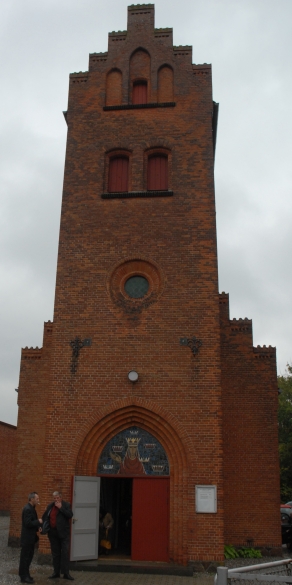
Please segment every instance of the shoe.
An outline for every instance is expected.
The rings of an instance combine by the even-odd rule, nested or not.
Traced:
[[[60,574],[56,573],[53,573],[52,575],[47,578],[49,579],[53,579],[60,578]]]
[[[35,582],[34,579],[28,576],[26,577],[21,579],[21,583],[33,584]]]
[[[64,574],[63,577],[64,579],[69,580],[74,580],[74,578],[68,573],[69,574]]]

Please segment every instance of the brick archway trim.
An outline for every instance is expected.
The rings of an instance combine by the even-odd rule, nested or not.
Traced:
[[[187,545],[188,537],[187,532],[186,513],[188,486],[188,454],[190,446],[188,436],[174,416],[150,401],[144,401],[140,399],[120,400],[100,410],[98,419],[88,432],[80,448],[76,463],[76,475],[96,476],[98,462],[101,452],[109,440],[118,433],[130,426],[138,426],[151,433],[160,441],[166,452],[169,460],[170,472],[170,559],[176,562],[184,564],[187,562]]]

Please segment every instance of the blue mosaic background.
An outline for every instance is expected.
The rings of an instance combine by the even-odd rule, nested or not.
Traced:
[[[111,454],[118,455],[123,460],[126,454],[128,446],[126,438],[140,438],[138,446],[139,457],[143,464],[146,474],[152,476],[169,476],[169,465],[166,453],[159,441],[152,435],[139,427],[133,426],[119,433],[109,441],[103,450],[99,460],[97,474],[111,474],[115,475],[119,473],[120,464],[111,457]]]

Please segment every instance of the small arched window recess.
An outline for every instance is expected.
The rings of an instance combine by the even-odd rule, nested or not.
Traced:
[[[172,68],[167,65],[164,65],[159,69],[158,74],[158,102],[162,103],[165,102],[173,102],[173,72]]]
[[[120,105],[122,102],[122,74],[120,70],[116,69],[112,69],[107,75],[106,82],[106,106]]]
[[[146,104],[147,102],[147,81],[137,81],[133,83],[132,102],[134,104]]]
[[[155,154],[148,157],[147,176],[147,190],[168,190],[168,159],[167,155],[161,154]]]
[[[129,161],[129,158],[125,156],[115,156],[110,158],[109,165],[108,188],[108,192],[127,192],[128,190]]]

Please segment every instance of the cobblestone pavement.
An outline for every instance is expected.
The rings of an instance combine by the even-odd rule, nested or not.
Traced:
[[[71,570],[70,573],[74,578],[76,585],[213,585],[214,581],[214,574],[198,573],[191,577],[174,576],[164,575],[149,575],[143,574],[121,573],[78,571]],[[18,569],[20,550],[19,548],[12,548],[7,546],[9,523],[9,517],[0,517],[0,585],[14,585],[20,582],[18,575]],[[60,578],[54,581],[48,581],[48,577],[52,574],[52,567],[47,565],[37,565],[37,552],[36,552],[30,571],[36,585],[48,585],[52,583],[59,585],[66,582]],[[280,557],[269,557],[271,558],[253,559],[237,559],[225,562],[226,566],[230,567],[255,564],[261,562],[266,562],[280,560]],[[285,547],[283,549],[284,557],[290,557]]]
[[[146,575],[122,573],[69,571],[75,580],[76,585],[194,585],[212,585],[214,579],[214,575],[207,575],[201,580],[199,584],[195,578],[191,577],[156,575]],[[9,517],[0,517],[0,585],[14,585],[20,582],[18,575],[18,568],[20,549],[8,547],[7,544],[9,524]],[[37,554],[36,552],[30,571],[36,585],[48,585],[51,583],[58,585],[67,582],[62,579],[57,579],[53,581],[48,581],[48,577],[52,574],[52,567],[44,565],[37,565]]]

